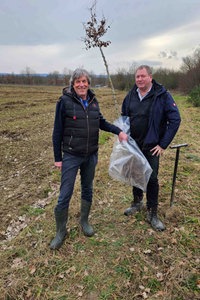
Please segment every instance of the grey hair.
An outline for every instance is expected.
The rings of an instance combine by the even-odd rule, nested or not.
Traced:
[[[138,70],[145,69],[146,69],[146,70],[148,74],[148,75],[152,75],[152,70],[150,66],[146,65],[141,65],[138,67],[137,68],[135,72],[135,74],[136,74]]]
[[[83,76],[85,76],[87,79],[89,84],[91,83],[91,79],[89,74],[85,69],[77,68],[73,73],[71,76],[70,80],[69,81],[70,88],[72,88],[74,84],[75,80]]]

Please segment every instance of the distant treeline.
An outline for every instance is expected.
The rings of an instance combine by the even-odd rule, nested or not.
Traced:
[[[178,90],[184,93],[189,93],[195,88],[200,86],[200,48],[196,49],[193,54],[194,55],[183,58],[183,63],[179,71],[175,71],[170,69],[162,68],[154,70],[153,74],[153,78],[160,83],[164,85],[167,89],[172,90]],[[71,75],[71,71],[69,71],[69,74],[60,74],[56,71],[47,75],[33,74],[28,66],[23,74],[0,74],[0,84],[14,84],[37,85],[45,85],[66,86],[69,84],[69,80]],[[115,89],[124,90],[129,90],[133,86],[134,82],[134,73],[137,66],[133,65],[128,71],[124,69],[120,69],[117,73],[111,76],[112,81]],[[99,87],[108,86],[109,82],[107,77],[93,74],[91,74],[92,83],[92,87]]]
[[[12,74],[5,73],[5,74],[1,73],[0,76],[0,84],[6,84],[37,85],[64,86],[68,86],[69,84],[69,80],[71,76],[71,72],[68,73],[70,74],[59,74],[59,72],[55,71],[55,72],[48,74],[36,74],[28,72],[26,73],[20,74],[16,74],[12,73]],[[106,76],[96,75],[92,74],[94,75],[91,75],[92,81],[92,85],[93,87],[98,86],[105,86],[107,82]]]

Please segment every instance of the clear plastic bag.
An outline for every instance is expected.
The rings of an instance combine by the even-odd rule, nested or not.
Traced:
[[[114,179],[121,181],[129,185],[137,187],[141,189],[145,192],[150,177],[152,172],[152,170],[147,160],[143,154],[134,140],[129,136],[128,142],[124,141],[120,143],[118,139],[116,141],[113,146],[113,148],[110,159],[109,171],[109,175]],[[130,122],[128,117],[121,116],[113,123],[120,128],[129,135],[130,133]]]

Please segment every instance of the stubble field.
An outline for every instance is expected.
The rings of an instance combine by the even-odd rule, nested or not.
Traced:
[[[124,209],[128,207],[132,199],[130,187],[111,179],[108,174],[109,159],[115,139],[113,135],[102,132],[100,137],[99,158],[94,185],[94,201],[91,214],[91,221],[97,233],[91,238],[84,237],[79,227],[80,194],[79,177],[77,180],[70,207],[70,216],[68,224],[69,236],[60,250],[54,252],[49,249],[49,243],[55,232],[53,210],[56,203],[59,189],[60,174],[53,166],[53,157],[51,136],[56,102],[61,93],[62,87],[0,86],[0,148],[0,180],[1,194],[0,211],[1,223],[0,227],[1,245],[0,272],[0,299],[13,300],[19,299],[72,300],[78,299],[89,300],[139,299],[180,300],[200,299],[199,255],[200,177],[200,151],[199,136],[200,116],[199,109],[190,106],[186,101],[186,97],[173,93],[181,113],[182,121],[180,129],[172,144],[188,143],[188,147],[181,148],[176,184],[174,206],[169,208],[175,155],[175,150],[167,149],[160,161],[160,181],[159,214],[167,228],[164,232],[156,232],[151,229],[145,218],[145,210],[133,217],[123,216]],[[95,89],[103,115],[110,121],[116,119],[116,111],[113,107],[112,95],[110,89]],[[120,105],[126,93],[117,91],[117,98]]]

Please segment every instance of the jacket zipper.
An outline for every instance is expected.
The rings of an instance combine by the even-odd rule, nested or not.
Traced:
[[[87,140],[86,149],[86,153],[90,152],[88,151],[89,147],[89,124],[88,113],[88,109],[89,105],[93,102],[94,98],[94,95],[93,98],[88,102],[88,106],[86,109],[83,104],[78,98],[74,97],[82,106],[84,110],[86,115],[87,131],[88,134],[86,135],[88,136]],[[70,137],[70,141],[71,143],[71,139]]]
[[[86,116],[87,128],[88,134],[87,143],[87,147],[86,151],[88,154],[89,150],[89,124],[88,109],[89,105],[93,102],[94,97],[88,102],[88,106],[86,110],[85,109]]]

